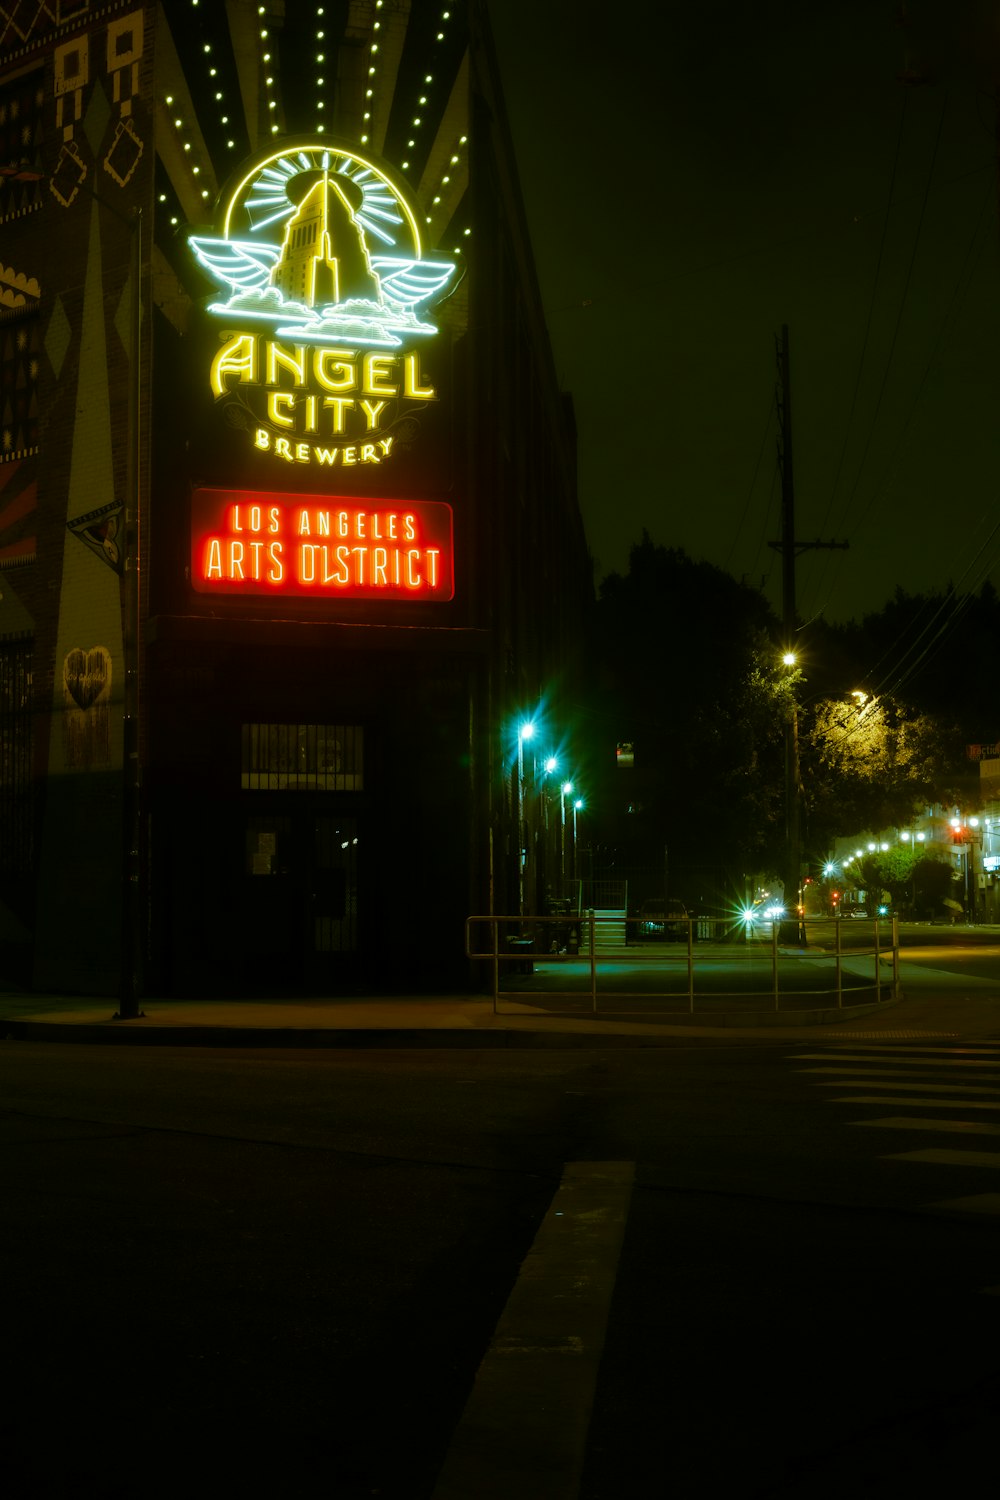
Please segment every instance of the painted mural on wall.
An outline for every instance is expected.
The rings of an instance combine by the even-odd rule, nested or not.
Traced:
[[[56,657],[64,666],[61,683],[57,674],[49,770],[80,770],[121,764],[120,730],[123,638],[121,585],[129,411],[128,393],[140,351],[131,348],[132,266],[136,205],[145,208],[150,197],[149,104],[140,91],[146,37],[143,9],[134,7],[55,46],[44,145],[48,215],[57,214],[53,229],[63,243],[63,256],[80,267],[79,284],[52,297],[43,346],[58,385],[53,395],[53,424],[69,437],[68,457],[57,476],[46,454],[50,493],[57,477],[65,484],[65,531]],[[66,279],[55,266],[52,277],[62,286]],[[104,643],[98,647],[80,645],[89,639]]]
[[[113,671],[111,653],[101,645],[87,649],[75,648],[66,655],[63,663],[62,680],[65,709],[63,724],[65,743],[65,758],[67,769],[78,771],[107,768],[112,760],[111,743],[110,708]]]

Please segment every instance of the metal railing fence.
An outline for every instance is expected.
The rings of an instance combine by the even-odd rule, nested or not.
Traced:
[[[831,918],[805,918],[800,924],[802,946],[781,944],[779,923],[765,923],[755,927],[713,918],[670,919],[668,926],[674,936],[641,933],[636,919],[627,919],[625,941],[621,941],[622,919],[602,919],[591,909],[580,916],[538,916],[472,915],[466,919],[466,958],[489,964],[494,1013],[503,998],[559,996],[560,1001],[587,1001],[592,1014],[622,1012],[622,1001],[642,999],[645,1011],[658,1008],[650,1002],[684,999],[688,1013],[694,1014],[696,998],[706,1003],[767,995],[769,1007],[778,1012],[786,1001],[830,996],[838,1010],[870,992],[876,1003],[899,996],[899,931],[896,917],[848,922]],[[640,988],[627,987],[645,973],[647,979]],[[808,1005],[795,1004],[789,1008],[807,1011]]]

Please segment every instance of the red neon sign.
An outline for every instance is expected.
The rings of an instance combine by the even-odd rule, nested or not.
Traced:
[[[427,501],[363,500],[338,496],[255,492],[202,487],[192,495],[191,581],[198,592],[231,595],[292,596],[329,599],[421,599],[447,601],[454,596],[452,510],[448,504]]]

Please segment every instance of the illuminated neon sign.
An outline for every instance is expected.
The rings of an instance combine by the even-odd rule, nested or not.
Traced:
[[[208,378],[215,400],[241,403],[255,451],[288,464],[342,467],[385,465],[412,441],[422,411],[438,399],[433,377],[424,367],[425,348],[438,331],[423,309],[448,291],[456,270],[453,263],[425,257],[416,214],[404,188],[386,169],[355,151],[309,138],[266,154],[246,171],[221,206],[216,236],[192,235],[188,243],[204,271],[228,294],[208,305],[209,314],[225,320]]]
[[[252,595],[309,597],[327,600],[356,599],[449,601],[454,595],[452,508],[441,502],[380,500],[364,502],[342,496],[251,492],[217,488],[201,488],[192,495],[191,580],[197,592],[234,596]]]

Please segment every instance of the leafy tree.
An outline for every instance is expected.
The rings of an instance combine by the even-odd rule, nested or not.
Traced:
[[[614,743],[626,739],[634,745],[635,769],[607,775],[600,794],[609,813],[603,833],[634,862],[654,863],[669,846],[671,863],[694,865],[721,858],[740,872],[768,861],[783,819],[782,690],[768,666],[776,623],[762,594],[707,563],[693,561],[681,550],[657,546],[647,534],[631,549],[628,573],[610,575],[601,586],[596,618],[602,660],[598,727],[608,747],[603,763],[612,766]]]
[[[956,883],[953,869],[946,859],[923,856],[915,865],[913,887],[914,895],[913,914],[916,919],[928,920],[941,914],[947,902],[956,902]]]
[[[975,805],[979,782],[964,752],[967,742],[1000,739],[1000,709],[992,689],[993,664],[1000,654],[1000,599],[988,585],[974,598],[961,598],[951,589],[940,595],[910,596],[900,589],[881,611],[842,626],[816,620],[799,636],[807,677],[776,671],[778,623],[761,593],[680,549],[657,545],[646,532],[630,552],[628,570],[604,579],[595,613],[598,671],[589,739],[600,749],[591,805],[595,838],[624,861],[656,866],[669,848],[671,867],[725,863],[732,873],[774,874],[782,868],[784,847],[784,733],[793,690],[797,700],[803,857],[817,865],[838,837],[864,829],[906,825],[917,808],[936,802]],[[616,770],[613,746],[624,740],[634,745],[634,770]],[[928,874],[928,902],[938,874]]]
[[[865,892],[865,910],[869,916],[874,916],[884,896],[888,896],[890,904],[897,909],[911,907],[913,902],[913,877],[918,860],[911,847],[891,846],[887,851],[871,851],[851,861],[844,874],[854,884]]]
[[[916,713],[890,698],[845,698],[815,702],[803,707],[800,720],[800,752],[805,820],[809,841],[818,856],[837,837],[858,830],[907,825],[916,808],[937,801],[966,800],[966,762],[956,757],[954,738],[933,716]]]

